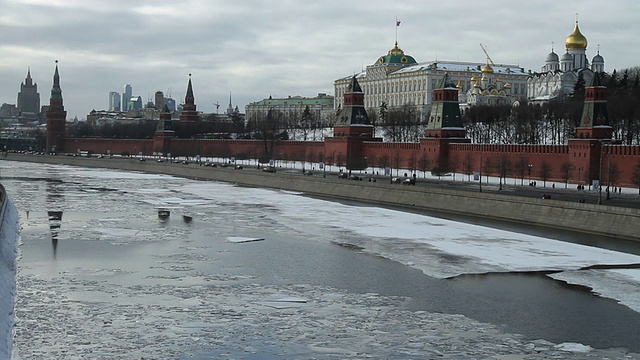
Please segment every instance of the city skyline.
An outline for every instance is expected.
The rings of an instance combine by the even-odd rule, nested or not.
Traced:
[[[41,95],[42,105],[48,104],[55,61],[59,60],[62,93],[69,118],[84,118],[93,109],[108,109],[108,92],[122,92],[123,84],[133,84],[135,95],[146,96],[160,90],[180,103],[184,98],[190,72],[198,111],[215,112],[215,103],[226,106],[230,91],[233,95],[233,104],[243,109],[246,104],[269,97],[314,96],[318,93],[334,94],[334,80],[359,72],[393,47],[396,31],[399,47],[420,62],[438,60],[485,61],[486,57],[479,44],[485,45],[494,63],[518,64],[528,70],[539,71],[553,44],[557,53],[564,54],[564,41],[572,31],[577,11],[581,30],[588,40],[587,55],[590,60],[600,50],[606,61],[606,72],[640,65],[640,49],[633,45],[637,26],[633,18],[640,8],[640,3],[629,0],[611,1],[604,7],[597,1],[537,1],[514,5],[502,0],[494,2],[489,6],[467,1],[439,5],[417,4],[392,5],[378,0],[359,4],[330,1],[299,4],[293,1],[279,1],[276,6],[267,7],[255,1],[230,4],[220,1],[163,2],[134,5],[126,1],[108,2],[63,0],[51,1],[37,0],[21,1],[7,0],[0,18],[0,27],[8,36],[0,46],[3,57],[0,75],[4,81],[0,94],[0,103],[15,103],[20,85],[29,69]]]

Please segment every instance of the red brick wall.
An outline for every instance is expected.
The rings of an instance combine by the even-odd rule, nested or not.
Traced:
[[[429,170],[437,165],[442,153],[445,157],[443,161],[449,164],[449,170],[455,170],[460,173],[465,172],[465,163],[469,161],[473,171],[480,171],[480,158],[482,153],[483,174],[497,175],[499,171],[496,165],[501,157],[511,163],[509,177],[519,178],[520,174],[515,168],[515,164],[521,159],[532,165],[531,178],[539,181],[542,164],[547,163],[550,168],[549,180],[563,181],[562,163],[569,162],[572,166],[571,174],[569,182],[588,184],[589,179],[596,179],[600,170],[600,149],[598,140],[587,140],[573,139],[566,145],[484,145],[465,143],[447,143],[440,140],[424,139],[419,143],[392,143],[376,141],[366,141],[356,148],[367,160],[367,164],[372,167],[380,167],[382,158],[387,156],[389,166],[408,170],[412,168],[420,170],[420,162],[424,155],[427,160]],[[265,152],[263,140],[231,140],[217,139],[213,140],[171,139],[171,153],[175,156],[208,156],[260,158]],[[276,143],[273,153],[275,159],[319,162],[322,157],[327,164],[345,164],[347,155],[347,138],[327,138],[324,142],[282,141]],[[112,154],[153,154],[153,139],[102,139],[66,138],[65,151],[87,150],[96,153],[106,153],[109,149]],[[618,185],[633,186],[632,174],[640,159],[640,146],[611,145],[604,148],[602,164],[603,183],[607,182],[607,176],[610,163],[619,168]],[[493,168],[485,168],[487,158],[495,164]],[[526,171],[523,178],[528,179],[529,175]]]

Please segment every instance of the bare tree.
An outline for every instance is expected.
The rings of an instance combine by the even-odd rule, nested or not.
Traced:
[[[551,168],[549,164],[545,161],[543,161],[540,168],[539,172],[539,176],[543,181],[543,186],[546,187],[546,181],[548,180],[551,173]]]
[[[638,185],[639,196],[640,194],[640,160],[638,160],[634,168],[632,176],[632,180],[635,185]]]
[[[467,153],[464,160],[462,165],[464,170],[464,172],[468,177],[468,181],[470,181],[470,176],[473,172],[473,156],[469,153]]]
[[[426,178],[426,171],[429,170],[429,160],[427,155],[426,152],[423,152],[419,160],[418,164],[420,171],[424,172],[423,173],[423,177]]]
[[[379,157],[378,163],[381,168],[385,168],[389,167],[390,163],[390,159],[388,153],[387,155],[386,153]]]
[[[574,168],[572,163],[567,161],[562,164],[560,169],[561,171],[563,181],[564,179],[565,185],[565,190],[568,186],[568,181],[571,177],[573,168]]]
[[[529,162],[527,158],[523,156],[522,156],[520,157],[519,157],[514,166],[516,172],[519,176],[521,180],[521,185],[523,185],[523,181],[525,173],[526,172],[527,172]]]
[[[455,175],[459,165],[459,156],[456,154],[454,154],[450,160],[448,164],[448,167],[449,169],[452,173],[453,178],[452,178],[454,182],[455,180]]]

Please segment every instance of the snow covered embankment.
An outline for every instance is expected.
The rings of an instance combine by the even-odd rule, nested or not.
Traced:
[[[16,277],[19,229],[19,215],[17,210],[6,194],[4,188],[0,184],[0,190],[2,198],[2,205],[0,208],[0,303],[0,359],[7,359],[11,358],[12,346],[13,341],[14,309],[16,289]]]

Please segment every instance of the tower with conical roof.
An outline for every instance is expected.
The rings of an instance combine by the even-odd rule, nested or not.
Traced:
[[[346,168],[350,170],[361,170],[367,167],[363,144],[364,141],[379,141],[382,139],[373,139],[373,132],[374,129],[370,122],[369,118],[364,106],[364,93],[357,80],[356,76],[354,75],[346,92],[343,99],[344,105],[337,113],[333,137],[327,138],[325,142],[327,146],[326,151],[331,153],[335,158],[335,154],[341,154],[346,160]]]
[[[444,138],[465,138],[465,131],[463,121],[461,115],[458,96],[459,90],[450,78],[448,73],[445,73],[438,89],[433,89],[433,103],[430,114],[425,133],[425,137]]]
[[[573,167],[577,169],[582,169],[583,178],[578,180],[590,183],[595,180],[602,179],[602,167],[605,145],[612,142],[612,128],[609,123],[607,110],[606,89],[602,82],[602,73],[595,72],[591,85],[585,88],[585,97],[583,111],[580,124],[577,128],[577,132],[576,137],[568,140],[569,154]]]
[[[25,81],[20,85],[20,91],[18,94],[17,103],[17,107],[23,117],[28,114],[35,117],[40,113],[40,96],[37,90],[37,84],[33,83],[29,67]]]
[[[51,91],[50,102],[48,110],[46,114],[47,123],[46,144],[46,148],[47,152],[58,152],[64,150],[64,145],[66,126],[66,112],[64,109],[62,93],[60,86],[60,78],[58,70],[58,62],[57,59],[53,79],[53,85]]]
[[[591,85],[585,88],[585,95],[583,111],[580,124],[577,130],[577,137],[587,139],[611,139],[613,133],[612,128],[609,123],[607,107],[606,92],[606,86],[602,85],[601,73],[595,73]]]
[[[185,122],[189,123],[199,121],[200,118],[196,110],[195,100],[192,87],[191,74],[189,74],[189,78],[185,100],[180,117],[180,122]]]
[[[446,72],[440,83],[438,88],[433,90],[433,103],[425,132],[425,138],[420,140],[420,148],[423,154],[419,156],[432,162],[433,168],[438,171],[450,171],[449,154],[450,143],[471,143],[470,139],[465,138],[466,133],[461,115],[459,103],[459,89],[453,82]],[[489,73],[490,66],[487,64],[486,69],[483,70],[483,76]]]

